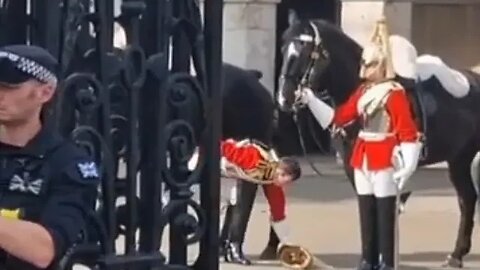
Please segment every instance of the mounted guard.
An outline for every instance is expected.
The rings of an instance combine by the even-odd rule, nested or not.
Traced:
[[[354,180],[359,204],[362,250],[362,258],[358,270],[380,270],[399,269],[396,262],[395,245],[398,195],[417,167],[419,155],[422,145],[419,141],[420,135],[410,110],[409,102],[403,86],[394,80],[396,75],[408,77],[415,72],[416,50],[397,42],[396,38],[389,38],[385,18],[377,22],[374,32],[369,44],[364,48],[361,61],[360,76],[363,81],[346,102],[338,106],[335,110],[314,95],[311,89],[300,89],[297,94],[299,102],[307,105],[316,119],[324,129],[330,128],[334,131],[360,117],[362,125],[351,156],[350,164],[354,169]],[[391,56],[393,50],[397,55]]]

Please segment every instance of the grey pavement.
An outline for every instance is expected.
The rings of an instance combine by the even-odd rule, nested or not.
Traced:
[[[340,166],[336,164],[333,157],[313,157],[315,164],[324,175],[320,177],[313,172],[306,162],[302,162],[305,177],[288,189],[288,219],[291,229],[291,239],[311,251],[316,257],[338,269],[353,269],[359,258],[359,236],[357,206],[353,191]],[[448,180],[444,164],[419,169],[412,178],[409,186],[414,192],[401,219],[401,239],[400,243],[402,270],[438,269],[445,257],[453,248],[456,235],[459,212],[454,190]],[[268,217],[268,208],[263,194],[259,192],[247,232],[244,249],[255,264],[250,267],[221,263],[220,268],[225,270],[258,269],[269,270],[284,269],[278,261],[258,262],[258,255],[266,244],[269,230]],[[471,254],[465,258],[465,269],[480,269],[480,241],[475,229]],[[166,230],[161,250],[168,253],[168,230]],[[189,249],[189,256],[193,261],[198,253],[198,244]]]
[[[288,217],[294,239],[300,244],[309,249],[316,257],[338,269],[352,269],[358,261],[360,241],[359,236],[357,206],[352,188],[339,165],[335,163],[333,158],[318,157],[313,159],[316,165],[325,176],[319,178],[304,161],[305,178],[290,188],[289,195],[289,210]],[[453,247],[456,235],[459,213],[455,193],[447,177],[446,167],[444,163],[422,168],[417,171],[413,177],[408,188],[414,191],[406,207],[406,211],[401,217],[400,231],[401,269],[439,269],[445,257]],[[245,249],[252,259],[256,259],[267,241],[268,231],[268,216],[267,207],[263,195],[259,195],[247,233]],[[480,243],[475,229],[471,254],[465,258],[465,269],[480,269]],[[259,262],[255,269],[282,269],[278,262]],[[246,269],[246,267],[222,264],[221,269],[229,270]]]

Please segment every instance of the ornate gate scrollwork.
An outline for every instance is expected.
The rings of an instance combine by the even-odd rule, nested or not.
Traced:
[[[58,129],[85,147],[99,161],[103,174],[99,202],[96,213],[92,214],[94,221],[81,242],[71,248],[59,265],[59,269],[70,269],[74,263],[81,263],[95,269],[218,269],[219,167],[219,143],[221,128],[221,77],[222,0],[206,0],[203,6],[205,17],[202,21],[200,3],[196,0],[46,0],[40,4],[33,0],[5,0],[0,2],[0,44],[27,43],[42,46],[59,59],[63,81],[59,86],[57,101],[46,116],[55,119]],[[200,253],[192,264],[188,265],[187,246],[200,242]],[[169,255],[160,252],[162,236],[167,225],[170,229]],[[188,163],[197,148],[200,156],[195,169],[189,170]],[[193,185],[200,185],[200,202],[194,200]],[[164,192],[170,192],[170,200],[164,206],[161,199]],[[120,16],[114,16],[115,5],[121,2]],[[123,245],[115,245],[118,235],[124,236]],[[118,206],[116,202],[121,196],[126,204]],[[195,75],[191,75],[191,62]],[[192,208],[194,215],[186,209]]]

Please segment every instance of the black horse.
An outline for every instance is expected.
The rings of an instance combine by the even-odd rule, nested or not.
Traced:
[[[467,78],[470,86],[463,95],[457,96],[451,94],[452,90],[446,89],[436,76],[426,77],[415,82],[401,77],[396,77],[405,87],[411,98],[412,108],[417,116],[425,124],[418,126],[423,130],[426,139],[425,156],[421,160],[419,166],[447,161],[450,180],[456,190],[461,214],[456,243],[453,252],[449,255],[445,264],[454,267],[461,267],[464,256],[470,252],[477,194],[470,172],[471,163],[480,148],[480,75],[470,70],[462,70],[463,78]],[[280,107],[283,111],[295,111],[295,91],[303,78],[307,78],[302,82],[309,85],[318,97],[330,100],[332,106],[343,103],[360,83],[359,72],[362,51],[362,47],[337,27],[323,20],[301,21],[295,15],[290,17],[290,26],[283,34],[283,63],[280,81],[280,88],[277,94]],[[353,142],[359,129],[358,123],[353,123],[347,130],[347,135],[342,138],[344,150],[343,155],[344,164],[349,180],[353,183],[352,169],[348,164]],[[315,45],[316,36],[319,43]]]
[[[223,68],[224,75],[223,90],[223,121],[222,134],[224,138],[244,139],[249,138],[256,139],[261,141],[268,145],[273,145],[273,134],[275,130],[274,109],[274,99],[265,87],[258,80],[261,74],[257,71],[253,70],[245,70],[235,66],[224,63]],[[249,264],[242,251],[242,246],[251,212],[256,195],[258,185],[241,180],[238,184],[238,198],[236,206],[229,206],[226,211],[225,220],[220,239],[224,245],[234,245],[225,250],[226,260],[242,264]],[[270,238],[266,250],[271,250],[275,251],[280,240],[270,227]]]

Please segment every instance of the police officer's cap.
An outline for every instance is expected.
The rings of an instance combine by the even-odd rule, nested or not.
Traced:
[[[58,64],[56,59],[47,51],[41,47],[21,44],[23,45],[11,45],[0,47],[0,82],[7,84],[19,84],[33,79],[43,83],[57,83],[57,77],[56,73]]]

